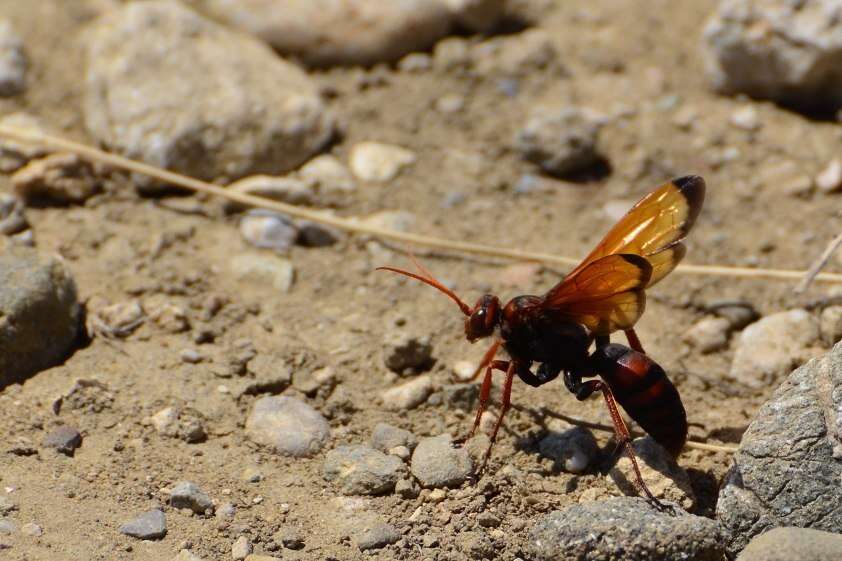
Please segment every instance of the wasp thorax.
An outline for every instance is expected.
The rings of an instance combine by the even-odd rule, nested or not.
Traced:
[[[465,321],[465,329],[466,337],[472,342],[478,339],[490,336],[499,322],[500,318],[500,301],[495,295],[487,294],[479,298],[472,311]]]

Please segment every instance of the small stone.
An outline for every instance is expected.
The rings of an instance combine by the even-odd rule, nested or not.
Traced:
[[[243,239],[252,246],[263,249],[270,249],[280,254],[287,254],[296,241],[299,234],[298,229],[289,219],[282,215],[274,212],[262,209],[255,209],[248,212],[241,218],[239,228]]]
[[[428,488],[453,487],[459,485],[469,477],[473,469],[472,462],[468,451],[462,448],[454,448],[450,435],[441,435],[436,437],[428,437],[420,440],[413,454],[411,462],[411,471],[414,477],[418,479],[421,485]]]
[[[458,361],[453,364],[453,374],[457,381],[464,382],[468,382],[473,380],[476,372],[477,364],[469,361]]]
[[[336,384],[336,378],[333,369],[329,367],[325,367],[314,370],[304,369],[295,372],[292,378],[292,386],[299,391],[309,396],[315,395],[320,388],[330,388]]]
[[[471,412],[475,411],[479,395],[479,385],[474,383],[466,383],[462,384],[449,384],[442,386],[438,393],[434,397],[439,403],[443,404],[449,409],[453,410],[460,409],[467,412]]]
[[[477,517],[477,522],[481,527],[490,528],[494,528],[499,527],[501,523],[501,519],[497,516],[491,512],[483,511]]]
[[[833,346],[842,339],[842,306],[831,306],[823,309],[820,318],[820,331],[823,342],[828,345]]]
[[[766,387],[777,382],[814,354],[811,346],[819,340],[819,321],[804,309],[796,309],[767,316],[748,326],[739,336],[730,372],[731,377],[753,388]]]
[[[326,480],[335,482],[343,494],[350,495],[374,495],[392,492],[397,481],[406,474],[403,463],[400,459],[367,447],[358,446],[341,446],[329,452],[326,457],[323,469],[323,475]]]
[[[627,561],[720,561],[724,554],[723,544],[716,521],[679,511],[661,511],[644,499],[633,497],[619,497],[596,502],[574,505],[560,511],[554,511],[540,518],[531,531],[527,548],[530,561],[557,561],[571,559],[586,561],[622,560]]]
[[[632,444],[638,460],[638,465],[644,482],[655,497],[669,502],[678,504],[686,510],[691,510],[694,506],[696,500],[689,477],[684,469],[680,467],[672,456],[649,436],[635,439]],[[634,485],[635,477],[631,461],[627,454],[623,453],[610,471],[608,477],[612,479],[618,489],[626,494],[633,494],[637,492]]]
[[[39,537],[43,535],[43,528],[35,523],[25,523],[21,528],[21,533],[27,536],[34,537]]]
[[[819,191],[826,193],[830,193],[838,191],[842,188],[842,160],[834,159],[815,177],[815,183]]]
[[[700,320],[684,333],[683,338],[688,344],[697,349],[704,354],[713,352],[724,349],[728,344],[731,327],[729,320],[717,317],[708,317]]]
[[[807,197],[812,193],[814,186],[813,180],[808,175],[799,175],[784,182],[781,186],[781,191],[788,196],[797,197]]]
[[[119,529],[120,533],[140,539],[149,540],[161,539],[166,535],[167,531],[166,517],[162,511],[155,509],[144,513],[133,520],[122,525]]]
[[[10,236],[21,232],[28,229],[29,225],[25,216],[24,205],[18,198],[12,195],[4,194],[0,194],[0,234]]]
[[[273,448],[280,455],[297,457],[310,456],[318,452],[327,441],[330,435],[330,428],[325,418],[317,411],[307,404],[295,398],[268,396],[256,401],[246,423],[246,433],[251,440],[259,444]]]
[[[400,532],[392,525],[382,521],[378,521],[356,531],[352,537],[361,551],[380,549],[396,542],[401,538]]]
[[[465,103],[465,99],[463,96],[456,94],[447,94],[436,100],[435,105],[436,110],[442,113],[451,114],[460,112],[464,107]]]
[[[408,447],[404,446],[397,446],[390,448],[387,452],[389,455],[397,457],[403,460],[408,460],[411,456],[411,451]]]
[[[590,431],[582,427],[574,426],[561,422],[554,422],[551,427],[551,432],[539,441],[539,451],[543,456],[553,460],[555,469],[560,469],[572,473],[584,473],[595,463],[599,455],[599,447],[594,437]]]
[[[463,38],[455,37],[449,37],[437,42],[433,50],[433,63],[434,67],[441,71],[450,72],[457,70],[463,70],[471,65],[471,56],[468,44]]]
[[[7,97],[23,93],[26,88],[26,74],[28,65],[23,42],[20,36],[14,29],[8,20],[0,20],[0,96]]]
[[[140,303],[136,300],[111,304],[94,311],[89,331],[109,338],[120,337],[127,337],[145,321],[146,315]]]
[[[428,375],[422,375],[414,379],[387,390],[381,393],[381,400],[386,408],[397,411],[411,409],[416,407],[424,402],[433,391],[433,385],[432,378]]]
[[[411,479],[402,479],[397,482],[395,486],[395,493],[405,499],[413,499],[419,496],[420,492],[420,487],[415,480]]]
[[[719,317],[723,318],[729,321],[731,330],[740,330],[759,319],[760,315],[749,302],[731,301],[713,301],[704,308]]]
[[[16,524],[11,520],[7,518],[0,518],[0,535],[10,535],[14,533],[17,529]]]
[[[5,516],[14,511],[18,510],[18,506],[16,502],[6,496],[0,495],[0,517]]]
[[[236,514],[236,508],[234,504],[227,502],[219,506],[216,510],[216,518],[221,520],[226,519],[232,519]]]
[[[524,127],[519,131],[515,140],[515,146],[524,158],[539,165],[546,172],[561,177],[582,171],[597,164],[602,159],[597,149],[597,138],[601,126],[598,120],[587,111],[574,107],[567,107],[553,110],[540,108],[531,113]]]
[[[740,129],[748,131],[755,131],[759,129],[761,125],[756,109],[751,106],[746,106],[736,110],[731,114],[730,121],[732,125]]]
[[[82,443],[82,434],[75,428],[64,425],[55,429],[46,436],[43,445],[48,448],[53,448],[58,452],[68,456],[73,457],[76,449],[80,447]]]
[[[372,447],[382,452],[386,452],[393,448],[400,446],[404,446],[411,450],[414,449],[417,443],[417,439],[414,434],[409,431],[384,423],[378,423],[373,430],[370,440]]]
[[[0,172],[9,173],[21,168],[32,159],[43,157],[47,154],[47,150],[40,146],[15,141],[11,139],[3,138],[0,142]],[[0,120],[1,126],[17,128],[45,135],[48,132],[37,117],[23,112],[16,112],[3,116]]]
[[[402,331],[389,331],[382,343],[384,364],[392,371],[401,374],[411,370],[417,371],[429,367],[432,362],[432,345],[428,336],[416,336],[401,330]]]
[[[176,484],[171,490],[169,502],[175,508],[187,508],[198,514],[212,513],[214,506],[212,501],[209,496],[200,489],[195,483],[188,481],[183,481]]]
[[[351,148],[349,163],[351,170],[356,177],[364,181],[375,182],[387,182],[393,180],[403,169],[417,161],[414,152],[401,147],[375,142],[359,142]]]
[[[168,407],[149,417],[149,421],[155,428],[158,433],[164,436],[168,436],[172,437],[176,436],[178,428],[177,425],[179,415],[178,410],[174,407]]]
[[[248,483],[257,483],[263,480],[265,476],[258,466],[247,466],[243,471],[240,479]]]
[[[492,31],[495,26],[499,23],[505,11],[505,0],[443,0],[450,11],[452,16],[458,24],[473,32],[483,33]]]
[[[298,176],[304,181],[313,186],[317,194],[318,202],[324,206],[348,204],[350,198],[356,191],[356,184],[353,176],[346,166],[334,156],[329,154],[322,154],[308,161],[298,172]]]
[[[40,159],[32,160],[13,174],[11,178],[12,186],[16,195],[26,202],[45,202],[61,204],[80,204],[101,191],[101,185],[90,164],[75,154],[67,153],[55,153]]]
[[[398,64],[398,68],[401,72],[414,73],[419,73],[427,71],[432,68],[432,58],[427,53],[410,53],[401,59]]]
[[[805,528],[789,527],[775,528],[752,539],[738,557],[737,561],[834,561],[838,559],[842,550],[842,534]]]
[[[171,334],[182,333],[189,330],[190,326],[185,309],[167,302],[153,307],[149,313],[149,317],[154,323],[158,327],[165,332]]]
[[[202,558],[187,549],[182,549],[171,561],[204,561]]]
[[[232,545],[231,551],[232,557],[235,561],[240,561],[246,559],[249,555],[253,553],[253,546],[246,536],[240,536]]]
[[[290,292],[296,272],[293,265],[289,259],[279,256],[271,256],[255,253],[245,253],[232,258],[229,263],[230,271],[241,281],[254,282],[268,285],[282,293]]]
[[[179,356],[182,361],[189,364],[196,364],[200,363],[206,359],[205,355],[199,351],[191,348],[187,348],[183,349],[179,352]]]
[[[327,247],[335,244],[344,237],[342,232],[329,226],[315,222],[303,220],[297,223],[298,233],[297,243],[306,247]]]
[[[63,361],[71,349],[77,344],[82,310],[77,298],[76,286],[69,268],[62,259],[41,253],[29,248],[14,246],[4,248],[0,238],[0,387],[5,387]]]
[[[309,205],[315,202],[315,194],[311,185],[306,181],[287,176],[254,175],[235,181],[227,186],[227,190],[237,193],[250,195],[295,205]],[[225,206],[226,211],[231,212],[242,210],[245,206],[235,201],[226,201]]]
[[[273,539],[276,543],[288,549],[295,550],[302,549],[305,545],[305,539],[304,534],[301,529],[296,526],[287,525],[281,528],[274,534]]]
[[[378,212],[368,216],[361,220],[364,225],[380,229],[401,232],[409,232],[412,228],[415,222],[415,217],[412,213],[405,211],[393,211],[387,210]]]
[[[433,503],[439,503],[443,501],[447,498],[447,492],[445,489],[437,488],[430,491],[426,498],[427,501]]]

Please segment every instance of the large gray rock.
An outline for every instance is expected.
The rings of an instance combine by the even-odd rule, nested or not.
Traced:
[[[322,102],[313,83],[298,67],[281,59],[265,44],[205,19],[173,1],[132,2],[106,13],[87,34],[87,71],[84,109],[86,126],[95,139],[122,154],[208,180],[220,177],[234,178],[254,173],[278,173],[297,167],[324,146],[333,133],[333,119]]]
[[[795,309],[766,316],[745,328],[739,336],[731,368],[730,374],[734,379],[751,387],[760,388],[775,384],[799,365],[815,355],[813,345],[817,344],[819,337],[819,320],[804,309]]]
[[[842,74],[838,71],[842,60],[842,11],[837,0],[807,0],[795,2],[787,0],[723,0],[704,29],[703,50],[707,72],[714,87],[723,93],[732,94],[744,93],[754,97],[774,100],[783,103],[807,106],[842,104]]]
[[[395,456],[388,455],[366,446],[339,446],[327,454],[323,468],[323,475],[326,480],[335,482],[343,494],[350,495],[373,495],[387,493],[393,490],[397,482],[405,473],[405,467],[402,461]]]
[[[308,64],[320,66],[340,64],[365,65],[393,61],[410,52],[429,48],[449,31],[451,23],[451,13],[440,0],[405,0],[385,2],[381,0],[286,0],[282,2],[275,0],[191,0],[205,12],[226,23],[258,36],[282,53],[296,56]]]
[[[842,534],[799,528],[786,527],[774,529],[754,538],[738,557],[738,561],[838,561],[842,555]]]
[[[290,397],[267,396],[256,401],[252,411],[246,422],[246,431],[249,438],[253,441],[273,448],[278,454],[297,457],[310,456],[318,452],[327,441],[330,435],[329,424],[323,416],[309,405],[297,399]]]
[[[722,561],[723,549],[716,521],[682,512],[661,512],[644,499],[628,497],[619,497],[601,501],[577,505],[549,513],[540,519],[530,533],[528,549],[532,561],[660,561]]]
[[[776,527],[789,526],[836,531],[842,526],[842,423],[842,345],[838,343],[827,355],[810,361],[791,374],[760,409],[744,435],[734,465],[727,476],[717,504],[717,515],[727,539],[727,546],[731,553],[739,552],[752,537]]]
[[[29,248],[15,247],[0,241],[0,388],[30,376],[39,371],[59,363],[72,348],[79,332],[81,311],[77,298],[76,285],[67,266],[59,258],[43,255]]]

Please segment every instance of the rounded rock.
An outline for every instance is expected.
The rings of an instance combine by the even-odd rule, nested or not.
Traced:
[[[388,182],[395,178],[403,169],[417,161],[414,152],[401,147],[375,142],[360,142],[351,148],[349,164],[351,170],[356,177],[364,181],[375,182]]]
[[[411,450],[417,445],[417,439],[412,432],[384,423],[378,423],[372,432],[370,440],[372,447],[382,452],[387,452],[393,448],[400,446],[404,446]]]
[[[551,427],[552,431],[539,442],[539,450],[542,455],[553,460],[557,468],[572,473],[583,473],[589,469],[599,456],[599,447],[592,433],[583,427],[570,426],[566,425],[561,427]]]
[[[133,520],[122,525],[119,529],[120,533],[143,540],[153,540],[165,537],[167,530],[166,517],[162,511],[155,509],[142,514]]]
[[[600,125],[596,119],[586,111],[575,107],[566,107],[553,110],[541,108],[532,112],[523,128],[518,132],[515,143],[517,149],[525,159],[537,164],[548,173],[562,177],[582,171],[595,165],[600,161],[601,157],[597,149],[597,141]]]
[[[62,259],[43,255],[30,248],[18,247],[7,247],[0,255],[0,337],[0,388],[28,377],[39,371],[59,363],[75,345],[80,328],[81,308],[78,302],[76,286],[69,270]]]
[[[465,448],[454,448],[450,435],[439,435],[441,436],[422,438],[414,450],[411,461],[411,473],[424,487],[431,488],[453,487],[461,484],[471,475],[473,468],[471,457]]]
[[[697,349],[702,353],[709,353],[721,350],[728,345],[731,324],[728,319],[719,317],[708,317],[696,322],[691,328],[684,333],[683,338],[688,344]]]
[[[249,244],[257,248],[270,249],[280,254],[287,254],[299,236],[298,228],[286,217],[277,213],[261,209],[256,209],[247,212],[241,219],[239,228],[242,236]]]
[[[422,375],[414,379],[392,388],[385,391],[381,394],[381,399],[385,407],[392,410],[405,410],[414,408],[425,402],[433,390],[433,383],[432,378],[428,375]]]
[[[188,481],[183,481],[176,484],[170,492],[170,496],[169,503],[175,508],[186,508],[191,510],[197,514],[202,514],[213,511],[214,507],[213,503],[209,496],[200,489],[195,483]]]
[[[376,495],[391,492],[399,479],[405,475],[405,468],[403,462],[397,457],[385,454],[366,446],[354,445],[356,446],[341,446],[327,453],[323,468],[323,475],[325,479],[336,483],[343,494],[350,495]]]
[[[54,449],[58,452],[72,457],[77,449],[82,445],[82,435],[77,429],[69,426],[63,425],[50,432],[45,438],[43,443],[45,447]]]
[[[327,441],[330,435],[330,428],[328,422],[320,413],[304,402],[291,397],[268,396],[257,400],[246,423],[246,431],[249,438],[256,443],[273,448],[279,455],[298,457],[310,456],[318,452]]]

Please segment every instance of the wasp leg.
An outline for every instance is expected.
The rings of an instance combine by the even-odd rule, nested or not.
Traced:
[[[483,356],[481,360],[476,369],[468,381],[472,381],[476,379],[484,369],[491,363],[495,356],[501,344],[501,340],[496,340],[486,352]]]
[[[476,474],[482,473],[489,458],[498,434],[499,430],[502,425],[504,418],[510,407],[511,401],[511,395],[513,379],[517,368],[516,361],[511,361],[507,363],[506,376],[503,389],[501,401],[501,409],[490,438],[490,443],[485,453],[481,464]]]
[[[590,380],[579,384],[574,393],[579,401],[583,400],[598,391],[602,393],[610,414],[615,431],[615,435],[618,441],[617,448],[623,447],[631,461],[635,477],[635,485],[640,493],[644,494],[648,500],[660,510],[670,510],[667,506],[660,502],[650,491],[643,480],[635,453],[631,443],[631,436],[617,406],[616,401],[609,387],[602,380]]]
[[[455,443],[458,447],[474,436],[480,424],[482,415],[486,409],[489,400],[492,383],[492,373],[495,368],[506,373],[510,365],[509,361],[494,360],[487,365],[486,372],[480,389],[478,401],[479,401],[478,408],[472,428],[466,437],[456,440]]]
[[[638,337],[634,329],[630,328],[631,329],[623,330],[626,336],[630,347],[634,350],[639,352],[643,354],[646,354]]]

